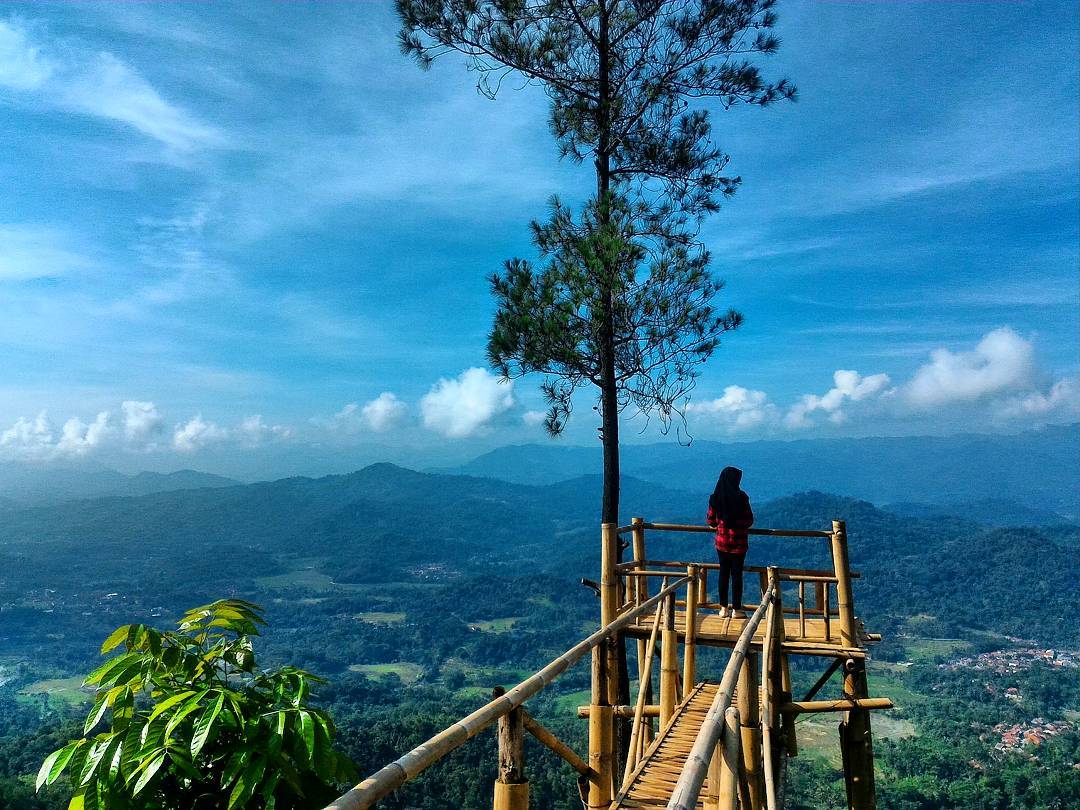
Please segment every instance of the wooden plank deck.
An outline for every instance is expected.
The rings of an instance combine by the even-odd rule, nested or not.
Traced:
[[[670,723],[661,732],[647,751],[625,790],[620,792],[611,806],[611,810],[661,810],[665,808],[707,713],[719,688],[718,684],[704,683],[696,686],[678,708]],[[708,782],[701,795],[706,795]],[[697,807],[704,807],[700,799]]]
[[[825,638],[825,621],[819,617],[806,616],[806,635],[800,638],[800,624],[798,616],[785,616],[785,640],[784,649],[791,654],[860,657],[866,656],[864,637],[859,639],[860,646],[846,647],[841,643],[839,617],[831,617],[829,639]],[[701,645],[734,647],[747,619],[721,618],[716,610],[698,610],[696,641]],[[643,618],[626,630],[628,636],[638,638],[648,638],[652,619]],[[681,644],[684,640],[686,615],[685,610],[676,610],[675,626]],[[760,651],[764,636],[765,626],[763,622],[753,637],[752,646],[753,651]]]

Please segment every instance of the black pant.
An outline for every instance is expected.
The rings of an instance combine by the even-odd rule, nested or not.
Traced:
[[[743,570],[745,553],[733,553],[718,551],[719,565],[719,602],[721,606],[733,605],[734,609],[742,609],[743,589]],[[732,603],[727,602],[729,577],[731,581]]]

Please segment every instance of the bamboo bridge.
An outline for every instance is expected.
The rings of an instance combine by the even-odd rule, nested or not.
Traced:
[[[750,529],[752,535],[828,543],[833,567],[821,570],[747,566],[745,573],[758,576],[760,602],[747,606],[747,618],[721,617],[709,596],[709,576],[718,564],[650,559],[645,551],[648,533],[713,533],[708,526],[651,523],[637,517],[628,526],[603,525],[600,581],[600,629],[507,692],[497,688],[493,700],[365,779],[324,810],[365,810],[486,729],[497,726],[498,775],[494,785],[493,810],[529,810],[529,789],[522,743],[526,732],[561,757],[577,775],[579,793],[585,810],[780,810],[785,800],[786,760],[799,752],[795,718],[803,713],[840,713],[839,740],[849,809],[864,810],[875,808],[873,752],[870,711],[892,707],[890,699],[869,697],[866,673],[867,645],[881,638],[866,631],[855,613],[851,582],[860,575],[850,570],[845,523],[836,520],[828,530]],[[529,714],[524,703],[588,655],[591,660],[591,701],[577,713],[588,720],[588,754],[582,757]],[[828,662],[817,681],[800,700],[793,700],[789,661],[791,656],[812,656]],[[731,648],[731,654],[718,680],[698,679],[697,647]],[[837,671],[843,679],[839,698],[814,699]],[[631,704],[628,648],[636,651],[637,692]],[[633,559],[619,563],[622,548],[632,549]],[[659,659],[656,697],[653,693],[654,663]]]

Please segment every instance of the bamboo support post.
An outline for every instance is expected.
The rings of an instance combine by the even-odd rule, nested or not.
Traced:
[[[632,522],[632,546],[634,564],[643,568],[646,564],[646,542],[644,524],[644,519],[640,517],[633,517]],[[652,686],[651,677],[644,677],[645,662],[646,654],[651,659],[653,652],[653,647],[646,647],[645,639],[638,639],[636,643],[637,649],[638,670],[639,688],[644,688],[647,699],[651,697]],[[640,751],[630,751],[630,757],[640,757],[648,743],[652,738],[652,719],[644,719],[644,728],[639,745]],[[648,577],[638,578],[637,590],[638,602],[642,602],[648,598],[649,588]]]
[[[869,709],[860,706],[845,712],[840,728],[843,767],[849,809],[854,810],[873,810],[876,806],[874,778],[874,760]],[[868,700],[865,662],[860,659],[851,659],[846,663],[843,690],[845,698],[855,701]]]
[[[524,774],[524,737],[521,707],[516,707],[508,713],[500,717],[497,722],[498,775],[494,787],[493,810],[529,810],[529,786]],[[505,690],[500,687],[493,691],[493,700],[505,695]]]
[[[740,730],[739,708],[735,706],[728,706],[728,710],[724,715],[724,754],[721,760],[718,805],[718,810],[738,810],[739,804],[739,761],[741,757],[740,746]]]
[[[641,749],[641,742],[645,717],[644,713],[648,691],[647,685],[651,680],[652,665],[653,657],[652,652],[655,647],[656,639],[663,611],[663,604],[657,607],[648,644],[649,653],[639,683],[637,701],[635,706],[629,751],[621,783],[625,785],[637,764]]]
[[[768,580],[773,596],[769,605],[766,629],[762,647],[762,674],[763,700],[761,728],[762,740],[762,768],[765,792],[765,806],[770,810],[779,810],[779,801],[776,776],[779,764],[777,733],[779,729],[778,705],[782,702],[783,684],[782,648],[784,628],[782,606],[782,592],[777,568],[770,566],[768,570]]]
[[[697,621],[698,571],[695,565],[687,565],[687,576],[689,580],[687,587],[684,638],[683,671],[682,681],[684,692],[688,692],[696,682],[696,643]]]
[[[833,531],[831,541],[834,568],[837,581],[837,604],[839,616],[841,642],[843,646],[851,647],[857,645],[847,542],[846,527],[844,521],[833,521]]]
[[[757,653],[750,653],[739,673],[737,693],[737,703],[741,720],[741,738],[742,768],[747,788],[747,810],[758,810],[762,807],[763,787],[762,782],[760,713],[759,662]]]
[[[800,581],[798,584],[799,632],[800,638],[805,638],[806,636],[805,589],[806,582]]]
[[[832,641],[831,628],[830,593],[829,584],[825,584],[822,595],[823,602],[822,605],[825,640],[828,642]]]
[[[730,706],[725,713],[725,727],[721,745],[715,750],[709,772],[709,793],[705,801],[706,810],[710,807],[710,801],[717,810],[738,810],[738,791],[740,752],[740,719],[737,707]]]
[[[593,704],[604,708],[590,712],[590,766],[598,773],[597,781],[590,785],[590,806],[606,798],[609,804],[614,787],[614,772],[616,757],[615,719],[610,709],[612,704],[620,703],[618,646],[621,642],[617,634],[598,647],[600,666],[594,667]],[[600,624],[606,626],[617,618],[617,589],[619,578],[616,571],[619,554],[619,537],[614,523],[604,523],[601,527],[602,544],[601,551],[601,587]],[[609,727],[603,732],[593,727],[602,722]]]
[[[674,596],[669,596],[666,603],[661,642],[660,697],[660,726],[662,730],[667,725],[674,713],[678,700],[678,684],[677,633],[675,627],[675,615]]]

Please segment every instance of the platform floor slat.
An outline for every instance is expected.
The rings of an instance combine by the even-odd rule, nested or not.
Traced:
[[[664,810],[684,764],[692,748],[698,732],[719,688],[717,684],[703,683],[695,687],[678,709],[672,721],[653,742],[625,790],[620,793],[611,805],[611,810]],[[708,787],[707,781],[701,795],[706,795]],[[704,807],[700,799],[697,807]]]

